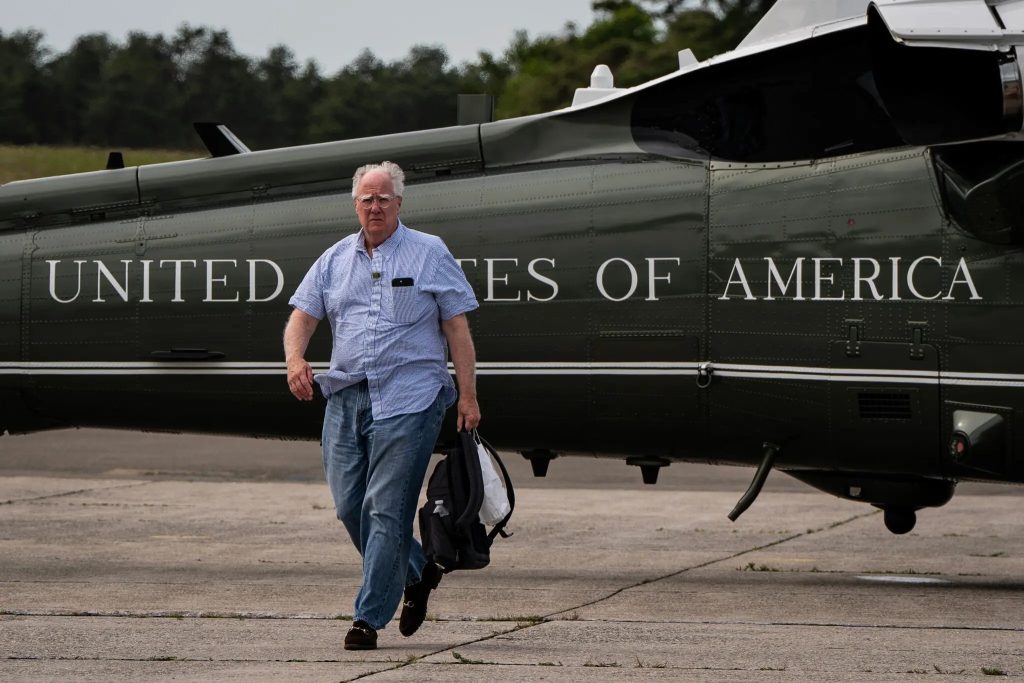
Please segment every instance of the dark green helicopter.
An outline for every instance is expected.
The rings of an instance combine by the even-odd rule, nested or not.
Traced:
[[[482,306],[471,318],[478,352],[479,391],[488,439],[529,458],[539,476],[560,453],[625,458],[653,484],[659,468],[680,460],[760,465],[732,519],[749,506],[772,466],[822,490],[883,508],[888,529],[902,534],[914,527],[916,510],[948,502],[959,479],[1024,482],[1024,177],[1022,77],[1015,46],[1024,43],[1024,9],[1012,2],[900,0],[780,0],[737,50],[700,63],[683,50],[678,71],[632,89],[614,89],[609,71],[600,67],[569,109],[492,123],[487,116],[449,128],[251,153],[220,124],[198,125],[213,158],[7,183],[0,190],[0,430],[15,433],[72,425],[316,439],[322,412],[288,393],[280,341],[290,294],[317,255],[357,227],[349,202],[351,172],[364,163],[390,158],[407,170],[404,223],[442,236],[474,285]],[[330,342],[324,328],[312,342],[311,358],[327,365]]]

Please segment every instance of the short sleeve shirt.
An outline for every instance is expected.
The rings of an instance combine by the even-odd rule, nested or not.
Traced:
[[[426,409],[442,390],[449,406],[455,401],[456,391],[447,364],[447,345],[439,323],[477,308],[478,302],[462,270],[440,238],[407,228],[401,222],[395,232],[369,255],[361,232],[348,236],[328,249],[312,266],[288,303],[319,320],[327,317],[331,328],[333,345],[329,370],[314,377],[325,397],[365,379],[369,387],[373,417],[377,420]]]

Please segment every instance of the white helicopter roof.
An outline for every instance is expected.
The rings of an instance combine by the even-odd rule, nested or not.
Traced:
[[[691,57],[681,58],[678,71],[630,88],[613,88],[609,73],[605,79],[610,84],[578,89],[572,110],[598,105],[677,77],[685,73],[830,33],[865,25],[871,6],[877,11],[895,41],[908,45],[981,50],[1009,50],[1024,43],[1024,0],[778,0],[735,50],[698,62]]]
[[[679,70],[648,82],[631,88],[613,88],[610,72],[601,76],[599,83],[594,80],[599,73],[595,70],[590,87],[577,89],[571,109],[586,107],[618,98],[625,94],[649,87],[678,76],[682,73],[704,68],[718,62],[726,61],[750,54],[769,50],[778,45],[801,41],[823,33],[840,30],[866,23],[870,0],[778,0],[738,46],[732,51],[698,62],[689,50],[681,50]],[[914,2],[916,0],[875,0],[880,1]],[[607,72],[607,66],[598,65]]]
[[[851,20],[864,21],[870,0],[778,0],[739,45],[740,49],[767,42],[776,42],[799,37],[798,34],[812,34],[814,29],[836,24],[844,24]]]
[[[775,44],[793,42],[864,23],[869,6],[874,5],[897,41],[921,46],[950,47],[985,50],[1006,50],[1020,43],[1024,35],[1024,0],[890,0],[779,0],[740,44],[736,51]]]

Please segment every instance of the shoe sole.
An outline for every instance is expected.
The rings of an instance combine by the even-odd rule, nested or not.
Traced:
[[[368,650],[372,650],[377,649],[376,643],[372,645],[352,644],[345,644],[343,649],[350,651]]]

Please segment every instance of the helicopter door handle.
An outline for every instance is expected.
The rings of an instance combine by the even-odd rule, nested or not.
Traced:
[[[172,348],[169,350],[160,350],[152,351],[150,355],[154,360],[173,361],[191,361],[220,360],[226,356],[223,352],[209,350],[201,348]]]
[[[714,369],[713,364],[709,361],[698,363],[697,371],[698,371],[696,383],[699,389],[704,389],[709,387],[712,381]]]

